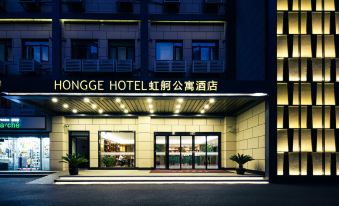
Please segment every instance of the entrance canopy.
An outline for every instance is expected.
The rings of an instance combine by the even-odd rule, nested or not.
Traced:
[[[257,94],[217,95],[199,96],[192,95],[188,96],[178,95],[161,95],[137,96],[132,94],[127,96],[110,96],[104,95],[86,96],[86,94],[80,95],[47,95],[9,95],[4,97],[21,104],[28,104],[52,114],[65,115],[136,115],[140,114],[161,115],[230,115],[234,115],[264,100],[265,94],[255,95]]]

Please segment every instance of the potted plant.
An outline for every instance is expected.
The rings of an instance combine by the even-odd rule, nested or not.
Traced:
[[[237,155],[233,155],[230,157],[230,161],[231,160],[235,162],[240,166],[237,168],[236,169],[237,174],[242,175],[244,174],[246,169],[242,166],[245,164],[250,161],[255,160],[249,155],[240,154],[238,153]]]
[[[62,156],[62,161],[59,162],[68,163],[69,169],[69,174],[72,175],[78,175],[79,169],[79,165],[84,164],[82,163],[87,163],[88,161],[87,159],[81,156],[74,154],[66,154],[66,156]]]

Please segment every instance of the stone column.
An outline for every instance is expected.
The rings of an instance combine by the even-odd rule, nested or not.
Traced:
[[[152,168],[154,160],[153,161],[154,155],[154,140],[153,135],[151,132],[151,120],[150,116],[141,116],[139,117],[138,118],[137,124],[136,141],[136,167],[141,168]]]
[[[50,169],[53,170],[58,171],[62,171],[67,169],[67,164],[65,163],[60,163],[61,157],[67,154],[68,152],[68,136],[67,131],[65,128],[65,121],[66,123],[65,117],[59,116],[57,117],[53,117],[52,120],[52,131],[50,134]]]

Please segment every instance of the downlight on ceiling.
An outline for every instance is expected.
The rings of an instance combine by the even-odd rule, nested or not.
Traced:
[[[63,103],[63,108],[67,109],[68,107],[69,109],[69,105],[65,103],[64,105]]]
[[[103,109],[99,109],[98,112],[100,114],[104,113],[103,112]]]
[[[90,101],[90,99],[86,97],[82,100],[86,103],[89,103]]]
[[[72,111],[73,113],[77,113],[78,112],[77,109],[73,109]]]
[[[59,100],[55,97],[54,97],[50,100],[54,103],[57,103],[58,101]]]

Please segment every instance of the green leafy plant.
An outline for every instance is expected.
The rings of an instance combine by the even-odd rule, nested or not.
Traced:
[[[70,175],[76,175],[78,174],[78,170],[80,165],[88,162],[88,160],[82,156],[74,154],[66,154],[66,156],[62,156],[62,160],[58,162],[60,162],[67,163],[69,167],[69,171]]]
[[[115,165],[116,161],[114,157],[107,155],[103,157],[102,161],[106,168],[107,167],[111,167]]]
[[[231,160],[237,163],[240,166],[236,169],[237,173],[238,174],[244,174],[245,172],[245,170],[243,166],[245,164],[248,162],[255,160],[249,155],[240,154],[238,153],[237,155],[233,155],[230,157],[230,161]]]

